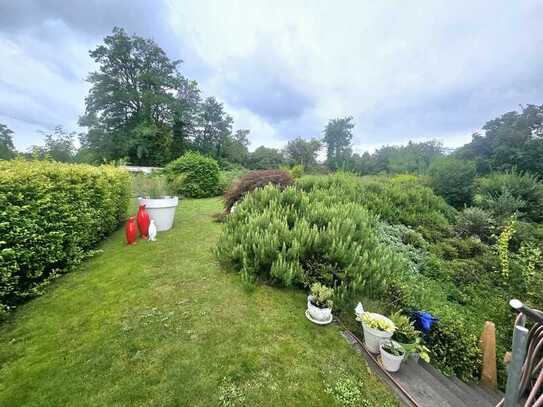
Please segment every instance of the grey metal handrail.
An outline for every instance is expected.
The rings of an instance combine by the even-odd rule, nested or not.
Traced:
[[[526,394],[526,399],[523,403],[524,407],[543,407],[543,312],[528,307],[518,300],[514,299],[510,301],[511,307],[519,313],[515,321],[512,346],[512,358],[508,370],[505,398],[496,407],[516,407],[521,405],[521,400]],[[527,317],[535,322],[529,331],[525,326]]]

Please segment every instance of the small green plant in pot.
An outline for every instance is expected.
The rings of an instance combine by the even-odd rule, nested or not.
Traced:
[[[356,319],[362,323],[366,348],[373,353],[379,353],[379,346],[382,341],[391,338],[395,330],[395,326],[393,322],[383,315],[369,312],[356,312]]]
[[[407,316],[400,313],[399,311],[391,315],[391,319],[394,323],[396,327],[392,339],[399,343],[405,351],[405,357],[411,356],[416,361],[418,361],[419,357],[427,363],[430,361],[429,350],[424,344],[421,336],[421,332],[415,329],[414,324]]]
[[[398,343],[392,340],[385,340],[380,346],[380,350],[381,358],[383,366],[387,371],[392,372],[397,372],[399,369],[404,358],[406,353],[403,347]]]
[[[311,291],[308,297],[306,316],[313,322],[320,324],[329,324],[332,320],[332,311],[333,303],[332,298],[334,293],[333,289],[319,283],[314,283],[311,287]]]

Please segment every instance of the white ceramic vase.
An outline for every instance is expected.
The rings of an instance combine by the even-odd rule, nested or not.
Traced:
[[[325,307],[327,308],[320,308],[314,305],[311,301],[311,296],[308,296],[307,301],[307,307],[309,314],[314,321],[322,322],[326,322],[331,320],[332,316],[332,312],[331,308]]]

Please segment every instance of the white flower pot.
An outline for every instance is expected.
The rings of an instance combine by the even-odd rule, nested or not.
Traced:
[[[369,351],[375,354],[379,352],[379,347],[383,341],[391,338],[393,334],[392,332],[386,332],[371,328],[366,325],[362,323],[363,328],[365,345]],[[373,318],[385,320],[389,322],[393,326],[394,326],[392,322],[386,317],[380,314],[370,313]]]
[[[178,197],[166,197],[158,199],[154,199],[142,198],[138,198],[139,204],[144,204],[150,218],[155,221],[157,231],[165,231],[171,229],[174,221],[176,209],[178,205]]]
[[[331,308],[325,307],[327,308],[320,308],[311,303],[311,296],[308,296],[307,301],[307,308],[309,313],[311,317],[312,318],[317,321],[322,322],[330,321],[332,317],[332,312]]]
[[[389,353],[383,349],[382,343],[379,348],[382,362],[383,366],[387,371],[392,372],[396,372],[399,370],[401,363],[404,359],[405,353],[400,356],[397,356]]]

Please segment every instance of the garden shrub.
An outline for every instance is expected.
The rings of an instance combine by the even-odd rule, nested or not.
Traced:
[[[245,194],[261,187],[271,184],[276,185],[283,188],[292,184],[293,180],[291,176],[287,171],[279,170],[262,170],[258,171],[252,171],[239,178],[238,180],[232,183],[225,193],[224,196],[225,211],[229,212],[233,205],[237,202],[242,199]]]
[[[385,282],[391,271],[402,267],[402,259],[378,240],[376,230],[376,218],[361,206],[351,203],[323,202],[311,193],[307,193],[288,187],[282,191],[276,186],[269,185],[250,194],[239,204],[236,210],[228,219],[216,251],[219,259],[230,268],[241,273],[244,281],[250,284],[257,278],[286,286],[306,286],[318,282],[335,288],[336,298],[345,299],[353,293],[362,293],[371,298],[383,292]]]
[[[477,180],[477,191],[474,202],[477,206],[492,212],[497,219],[502,220],[509,218],[513,214],[518,213],[519,218],[524,218],[533,222],[539,222],[543,221],[543,184],[537,177],[527,173],[522,173],[514,171],[500,173],[494,173],[486,177]]]
[[[217,195],[221,195],[225,193],[232,184],[237,180],[249,172],[247,170],[239,168],[235,168],[228,170],[221,170],[219,176],[219,181],[217,189]]]
[[[391,224],[403,224],[411,227],[429,240],[433,240],[452,235],[452,229],[450,223],[455,217],[456,211],[422,182],[418,181],[415,176],[381,177],[366,177],[362,178],[344,173],[337,173],[329,176],[306,176],[296,181],[296,186],[305,191],[320,191],[321,196],[327,196],[330,201],[351,202],[361,204],[369,210]]]
[[[471,207],[463,210],[458,216],[455,229],[461,237],[477,237],[482,240],[487,242],[491,240],[491,237],[494,232],[495,222],[490,212],[476,207]]]
[[[15,160],[0,163],[0,206],[1,210],[0,233],[0,309],[13,307],[26,298],[38,294],[40,287],[59,274],[69,271],[91,253],[91,249],[101,240],[116,229],[126,216],[130,188],[129,173],[114,167],[64,164],[52,162]]]
[[[433,161],[429,169],[429,174],[431,177],[431,185],[435,192],[444,197],[447,202],[456,208],[460,208],[471,203],[473,195],[473,189],[476,172],[476,167],[474,162],[456,159],[452,157],[447,157]]]
[[[170,181],[175,184],[176,177],[183,176],[183,182],[179,182],[175,192],[183,196],[195,198],[200,198],[213,196],[217,195],[219,187],[219,166],[216,160],[210,157],[205,156],[197,152],[190,151],[167,165],[164,170]]]

